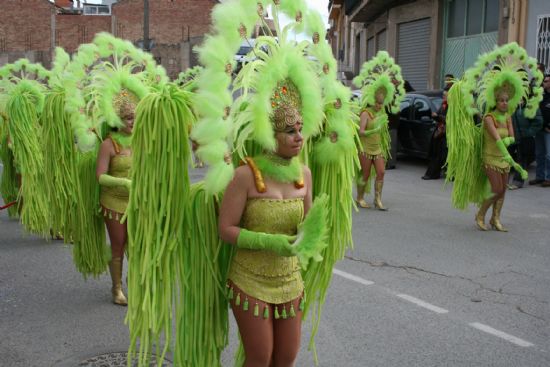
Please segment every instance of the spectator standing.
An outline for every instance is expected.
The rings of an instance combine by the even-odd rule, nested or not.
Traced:
[[[444,77],[445,83],[444,90],[448,90],[447,91],[452,87],[455,78],[453,74],[446,74]]]
[[[448,90],[446,89],[443,93],[443,101],[439,110],[432,113],[432,117],[436,122],[436,128],[433,133],[431,139],[429,151],[429,161],[427,170],[422,179],[426,180],[437,179],[441,178],[441,171],[446,161],[447,155],[446,130],[446,116],[448,107],[447,98]]]
[[[543,88],[544,90],[543,99],[540,103],[540,109],[543,120],[543,127],[536,133],[535,138],[536,160],[536,176],[534,180],[529,181],[530,185],[540,184],[544,187],[550,187],[550,74],[545,74],[543,81]]]
[[[542,116],[539,108],[535,117],[531,119],[525,117],[524,112],[524,103],[521,103],[512,116],[512,120],[516,142],[509,147],[512,156],[515,156],[515,160],[526,170],[530,164],[535,160],[535,136],[542,128]],[[523,187],[524,181],[521,177],[520,173],[514,170],[513,182],[508,188],[512,190]]]

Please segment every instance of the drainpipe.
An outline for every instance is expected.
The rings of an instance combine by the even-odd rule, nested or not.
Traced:
[[[143,44],[143,50],[147,52],[151,51],[150,50],[149,39],[149,2],[148,0],[144,0],[144,23]]]

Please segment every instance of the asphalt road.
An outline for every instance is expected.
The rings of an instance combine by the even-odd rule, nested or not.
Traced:
[[[508,366],[513,367],[550,366],[550,188],[529,187],[509,192],[504,206],[502,220],[510,233],[476,231],[473,220],[475,207],[463,212],[450,208],[450,187],[443,187],[443,181],[423,181],[424,162],[414,160],[399,160],[397,170],[387,171],[383,199],[390,211],[362,210],[354,214],[354,249],[338,264],[329,293],[316,343],[320,366]],[[24,233],[17,221],[9,220],[5,212],[0,212],[0,366],[77,366],[78,362],[103,353],[125,351],[128,345],[128,331],[124,324],[125,309],[110,304],[110,280],[108,275],[84,281],[72,264],[71,247],[57,242],[47,242]],[[306,323],[297,366],[314,366],[313,357],[307,350],[309,327]],[[224,353],[224,365],[230,366],[237,341],[233,331],[229,347]],[[195,180],[203,176],[205,170],[199,170],[191,174]]]

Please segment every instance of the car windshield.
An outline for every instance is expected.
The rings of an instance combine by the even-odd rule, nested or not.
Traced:
[[[441,106],[443,101],[442,97],[430,97],[430,99],[434,105],[435,106],[435,110],[437,111],[439,110]]]
[[[240,55],[246,55],[250,52],[252,51],[252,47],[248,46],[241,46],[238,51],[237,54]]]

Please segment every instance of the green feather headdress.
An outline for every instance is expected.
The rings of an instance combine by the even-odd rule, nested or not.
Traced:
[[[336,64],[328,44],[324,41],[326,31],[320,16],[316,11],[307,8],[304,0],[259,1],[255,0],[232,0],[218,5],[212,10],[213,31],[198,50],[200,61],[206,67],[197,80],[198,88],[196,106],[201,119],[192,133],[192,138],[201,146],[197,153],[211,167],[206,179],[206,191],[215,193],[223,190],[233,175],[233,166],[229,158],[234,150],[241,156],[247,154],[244,143],[249,140],[266,150],[274,150],[276,146],[271,120],[272,110],[271,98],[278,84],[287,79],[299,90],[301,103],[300,112],[303,122],[303,134],[307,138],[323,133],[323,102],[322,88],[334,85],[336,73]],[[269,35],[270,31],[264,18],[267,5],[270,5],[277,36],[262,36],[257,38],[253,52],[255,59],[244,65],[230,90],[231,78],[235,66],[234,55],[250,31],[258,23]],[[311,37],[311,41],[297,42],[289,36],[293,33],[305,32]],[[282,28],[278,21],[281,14],[295,20]],[[340,106],[349,102],[343,99],[339,101],[331,100],[327,104]],[[241,94],[233,103],[231,92]],[[337,128],[330,125],[330,132]],[[351,135],[351,128],[345,131]]]
[[[528,56],[526,51],[514,42],[497,47],[490,52],[480,56],[473,67],[465,72],[462,85],[464,99],[463,102],[467,111],[471,115],[479,113],[484,114],[495,108],[497,96],[504,92],[509,96],[508,109],[509,113],[514,112],[522,99],[526,99],[525,116],[533,117],[542,98],[543,91],[541,86],[543,75],[536,67],[536,60]]]
[[[113,104],[113,99],[125,90],[139,99],[143,98],[151,89],[156,89],[165,84],[168,80],[164,69],[156,64],[151,55],[137,48],[132,43],[117,38],[107,33],[100,33],[94,39],[93,43],[81,45],[69,66],[67,75],[64,79],[64,85],[67,91],[67,98],[66,109],[71,115],[72,123],[80,150],[85,152],[92,150],[105,134],[105,125],[113,127],[121,127],[122,123]]]
[[[27,93],[32,99],[37,113],[40,113],[43,107],[44,99],[44,94],[47,88],[47,84],[53,73],[46,69],[40,64],[32,63],[27,59],[20,59],[13,63],[4,65],[0,69],[0,93],[7,96],[15,90]]]
[[[405,95],[404,82],[401,73],[401,68],[397,65],[392,57],[385,51],[379,51],[373,59],[363,64],[359,75],[353,79],[353,84],[362,89],[361,107],[372,106],[375,104],[375,100],[378,93],[384,94],[384,107],[389,106],[392,113],[398,113],[401,102]]]

